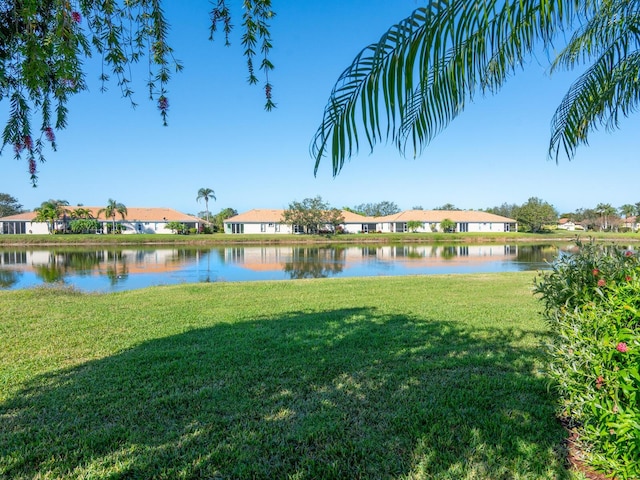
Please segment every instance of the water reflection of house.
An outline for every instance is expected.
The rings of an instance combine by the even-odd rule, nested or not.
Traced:
[[[340,225],[345,233],[394,232],[442,232],[445,220],[453,223],[455,232],[479,232],[494,233],[513,232],[517,231],[517,224],[516,220],[485,212],[456,210],[452,211],[440,210],[408,210],[396,214],[380,217],[367,217],[346,211],[341,211],[345,221]],[[284,210],[274,210],[254,209],[224,220],[224,232],[231,234],[259,234],[296,233],[304,231],[300,226],[288,225],[283,222]]]
[[[225,248],[225,261],[253,271],[281,271],[286,265],[298,260],[313,261],[321,263],[339,263],[345,268],[351,268],[372,261],[394,263],[402,262],[404,266],[417,268],[450,265],[458,263],[471,264],[495,261],[496,259],[515,260],[519,249],[514,245],[466,245],[444,246],[412,246],[369,245],[365,246],[351,246],[339,249],[309,246],[276,246],[254,247],[250,246]]]
[[[177,249],[156,249],[147,251],[138,249],[125,250],[96,248],[91,250],[83,249],[77,249],[73,251],[66,251],[53,248],[48,250],[8,251],[0,252],[0,266],[22,271],[38,271],[44,268],[55,268],[70,272],[83,272],[88,275],[103,275],[106,270],[116,268],[119,272],[128,274],[147,273],[163,273],[180,270],[183,266],[184,258],[184,251]],[[190,251],[189,255],[196,256],[194,252]]]
[[[185,225],[186,229],[193,228],[198,229],[202,223],[202,219],[166,208],[127,207],[127,212],[124,219],[118,213],[115,218],[105,218],[104,212],[97,214],[103,207],[66,206],[64,215],[54,222],[54,230],[65,230],[69,228],[69,223],[73,220],[72,212],[77,209],[86,209],[90,214],[90,218],[96,219],[99,225],[98,233],[106,233],[113,223],[120,229],[123,234],[148,233],[168,234],[175,233],[166,226],[171,222],[177,222]],[[0,218],[0,234],[49,234],[49,225],[45,222],[36,221],[37,212],[26,212],[18,214]]]

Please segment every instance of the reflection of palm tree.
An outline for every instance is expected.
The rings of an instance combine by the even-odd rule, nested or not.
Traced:
[[[209,223],[209,213],[208,204],[209,198],[213,198],[214,201],[216,198],[214,190],[209,188],[199,188],[196,200],[204,199],[205,202],[206,216],[207,223]]]
[[[120,214],[121,218],[124,220],[127,213],[127,209],[125,205],[121,203],[119,203],[112,199],[108,199],[108,205],[104,208],[100,209],[97,214],[98,218],[103,211],[106,218],[112,218],[112,233],[115,233],[115,222],[116,214]]]
[[[49,262],[45,265],[38,265],[35,270],[38,276],[40,276],[45,283],[63,282],[66,272],[64,261],[61,266],[58,262],[58,252],[52,250],[49,254]]]
[[[115,285],[122,279],[128,277],[128,267],[126,264],[126,257],[122,255],[122,250],[115,250],[108,253],[108,256],[112,257],[113,261],[112,265],[107,265],[106,270],[106,274],[110,281],[111,285]]]
[[[18,272],[10,270],[0,269],[0,288],[7,288],[11,287],[16,284],[19,278]]]

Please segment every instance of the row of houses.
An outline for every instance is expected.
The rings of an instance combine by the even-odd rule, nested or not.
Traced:
[[[87,210],[92,218],[97,220],[99,227],[96,233],[107,233],[112,223],[117,224],[120,232],[124,234],[153,233],[164,234],[176,233],[167,227],[170,222],[178,222],[183,224],[188,228],[199,229],[204,222],[203,220],[194,216],[184,214],[172,209],[164,208],[147,208],[127,207],[127,212],[123,220],[118,213],[115,219],[109,218],[99,218],[98,212],[105,207],[68,206],[64,207],[70,211],[81,208]],[[33,211],[0,218],[0,233],[5,234],[46,234],[51,233],[51,227],[55,231],[66,231],[73,218],[66,212],[50,226],[47,222],[37,221],[37,212]]]
[[[560,218],[558,221],[557,228],[561,230],[574,231],[581,231],[600,228],[603,229],[611,229],[615,231],[622,229],[627,229],[634,232],[640,231],[640,219],[636,215],[624,218],[613,218],[608,220],[606,224],[600,225],[594,228],[593,221],[575,222],[568,218]]]
[[[476,211],[408,210],[396,214],[379,217],[369,217],[342,210],[343,222],[340,226],[341,230],[346,233],[438,232],[443,232],[442,223],[446,220],[449,224],[453,223],[455,232],[517,232],[517,224],[516,220],[485,212]],[[147,208],[127,207],[126,218],[98,218],[99,207],[81,207],[88,210],[99,223],[98,233],[106,233],[115,220],[122,234],[148,233],[169,234],[175,232],[167,227],[170,222],[178,222],[199,232],[206,222],[199,218],[166,208]],[[302,226],[283,223],[284,209],[254,209],[224,220],[224,232],[228,234],[289,234],[302,233]],[[51,227],[47,222],[36,221],[37,212],[27,212],[0,218],[0,233],[5,234],[49,234]],[[65,214],[53,223],[54,230],[65,231],[71,219]],[[70,211],[76,207],[67,207]]]
[[[342,210],[344,221],[340,226],[344,233],[368,233],[379,232],[383,233],[408,232],[443,232],[442,223],[446,220],[453,223],[455,232],[495,232],[499,233],[517,231],[517,224],[516,220],[481,211],[410,210],[390,215],[378,217],[369,217]],[[261,209],[254,209],[230,218],[224,221],[224,232],[230,234],[289,234],[302,233],[302,227],[295,225],[288,225],[283,222],[284,210],[273,209],[269,210]]]

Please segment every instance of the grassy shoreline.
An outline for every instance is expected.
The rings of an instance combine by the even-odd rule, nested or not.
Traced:
[[[407,479],[514,478],[580,478],[566,468],[565,432],[554,416],[554,399],[541,372],[546,329],[531,291],[534,272],[492,274],[303,280],[298,281],[200,284],[160,287],[106,294],[92,294],[41,288],[0,293],[4,313],[0,325],[4,346],[0,351],[0,478],[139,478],[403,478]]]
[[[640,233],[602,233],[596,232],[582,233],[555,231],[543,234],[515,233],[415,233],[353,234],[332,236],[322,235],[293,235],[285,234],[273,235],[251,234],[235,235],[223,234],[201,235],[170,235],[148,234],[126,235],[0,235],[0,246],[22,246],[41,245],[45,246],[66,245],[183,245],[206,246],[245,244],[363,244],[371,243],[384,244],[405,244],[409,243],[444,244],[466,243],[470,244],[572,242],[578,237],[583,239],[594,238],[601,241],[626,242],[633,243],[640,242]]]

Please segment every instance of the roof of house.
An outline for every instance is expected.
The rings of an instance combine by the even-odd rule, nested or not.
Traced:
[[[399,213],[375,218],[379,222],[403,222],[414,221],[438,223],[446,219],[459,223],[515,223],[517,220],[482,211],[452,210],[406,210]]]
[[[285,211],[284,209],[253,209],[224,220],[224,223],[283,223],[283,215]],[[374,217],[367,217],[348,211],[342,210],[341,213],[345,220],[344,223],[366,223],[372,221],[376,222]]]
[[[149,222],[165,222],[169,221],[186,222],[202,222],[202,220],[194,216],[188,215],[169,208],[127,207],[127,212],[124,219],[128,221]],[[31,211],[0,218],[0,221],[33,221],[38,213],[34,211]],[[79,208],[89,210],[94,218],[106,220],[110,220],[110,218],[106,218],[103,211],[98,217],[98,212],[105,207],[73,206],[64,206],[65,209],[68,213]],[[116,214],[116,220],[122,220],[121,214]]]

